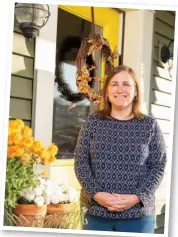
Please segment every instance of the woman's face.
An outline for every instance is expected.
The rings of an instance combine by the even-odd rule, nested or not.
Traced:
[[[123,71],[118,73],[110,80],[107,91],[107,96],[112,106],[118,107],[121,109],[122,109],[130,105],[132,105],[135,95],[136,97],[135,83],[133,79],[127,71]]]

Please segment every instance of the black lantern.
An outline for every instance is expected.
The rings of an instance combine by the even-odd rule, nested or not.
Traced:
[[[172,55],[170,51],[170,47],[171,43],[175,40],[171,40],[168,46],[167,45],[163,45],[161,49],[161,60],[163,63],[167,63],[169,59],[173,58],[173,53]]]
[[[49,7],[46,3],[46,5],[38,4],[18,3],[16,3],[15,6],[15,19],[25,38],[30,39],[35,38],[41,28],[46,24],[50,16],[50,12]]]

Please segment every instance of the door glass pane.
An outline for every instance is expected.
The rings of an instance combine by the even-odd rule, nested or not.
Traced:
[[[76,71],[75,60],[82,38],[88,37],[91,32],[91,22],[86,21],[79,17],[65,11],[59,8],[58,15],[57,37],[56,54],[56,66],[58,70],[55,71],[60,73],[60,77],[58,76],[55,82],[54,87],[53,116],[53,131],[52,138],[53,142],[57,144],[59,149],[59,154],[57,158],[64,159],[72,159],[77,140],[78,134],[82,125],[85,121],[90,112],[92,112],[95,108],[88,100],[78,95],[78,90],[76,84]],[[101,60],[100,51],[95,54],[96,65],[97,65],[96,75],[100,77],[100,66]],[[96,25],[95,32],[102,34],[102,28]],[[93,87],[97,90],[101,89],[100,88],[99,83],[95,82]]]

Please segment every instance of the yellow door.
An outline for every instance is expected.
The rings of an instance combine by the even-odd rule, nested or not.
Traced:
[[[119,12],[115,10],[110,8],[94,7],[94,20],[95,24],[102,28],[102,36],[107,39],[108,39],[110,46],[113,51],[116,46],[118,48],[121,39],[119,39],[120,27],[120,14]],[[79,189],[81,187],[80,186],[75,176],[73,167],[74,159],[60,159],[55,162],[55,163],[51,165],[50,172],[50,177],[53,179],[65,179],[69,181],[67,182],[75,188]],[[81,6],[59,6],[60,9],[79,17],[90,22],[91,22],[91,7]],[[103,71],[104,66],[102,62],[101,65],[101,74],[103,77],[104,69]],[[70,24],[70,22],[65,22],[65,24]],[[117,60],[116,60],[115,64],[118,64]]]
[[[95,24],[101,27],[103,31],[103,37],[107,39],[108,39],[111,49],[114,50],[114,48],[119,46],[119,42],[120,20],[120,13],[114,9],[110,8],[98,7],[94,7],[94,20]],[[88,21],[91,22],[91,7],[85,6],[59,6],[59,8]],[[117,64],[117,60],[115,63]],[[103,64],[102,67],[103,69]]]

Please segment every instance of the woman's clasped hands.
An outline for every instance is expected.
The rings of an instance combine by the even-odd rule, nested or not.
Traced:
[[[141,202],[140,201],[140,200],[136,195],[132,194],[120,194],[103,192],[99,192],[95,194],[93,198],[96,202],[108,209],[110,211],[115,211],[119,212],[124,211],[129,209],[135,205]]]

